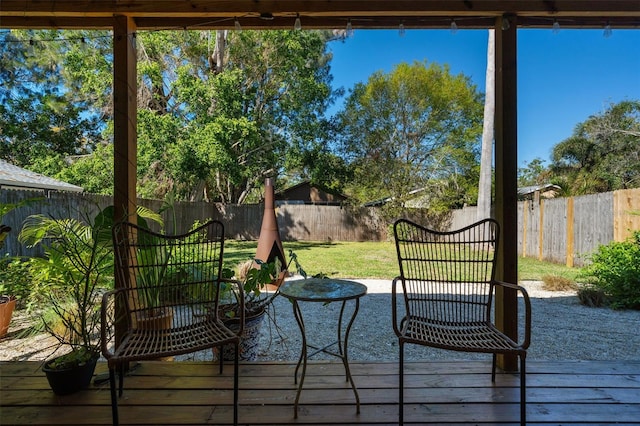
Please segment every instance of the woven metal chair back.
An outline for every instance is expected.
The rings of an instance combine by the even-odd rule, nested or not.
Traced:
[[[435,231],[405,219],[400,219],[394,223],[394,231],[406,312],[408,317],[420,318],[428,322],[443,325],[458,325],[468,323],[485,322],[489,320],[495,274],[496,254],[499,229],[497,222],[491,219],[486,219],[456,231],[444,232]]]
[[[116,269],[127,290],[118,296],[128,299],[122,305],[127,307],[128,328],[133,329],[184,330],[193,329],[194,324],[210,320],[217,312],[224,245],[224,225],[218,221],[210,221],[184,234],[178,235],[164,235],[131,223],[119,223],[113,226],[113,235]]]

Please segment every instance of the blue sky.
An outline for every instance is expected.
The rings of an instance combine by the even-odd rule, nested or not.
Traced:
[[[609,103],[640,98],[640,30],[613,30],[611,37],[603,37],[603,30],[578,30],[562,29],[555,34],[550,30],[520,29],[518,34],[518,167],[538,157],[549,162],[552,146],[571,136],[576,125],[586,120],[589,116],[603,112]],[[353,37],[343,42],[333,42],[328,46],[334,57],[331,63],[334,87],[344,87],[347,91],[359,82],[366,82],[369,76],[376,71],[390,72],[397,63],[417,60],[448,64],[453,74],[464,73],[483,93],[485,85],[487,30],[460,30],[455,33],[447,30],[406,30],[403,37],[395,30],[355,30]],[[341,100],[335,109],[342,106]]]

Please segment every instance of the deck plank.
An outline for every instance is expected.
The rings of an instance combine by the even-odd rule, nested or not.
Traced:
[[[361,414],[356,414],[353,391],[346,382],[342,364],[322,361],[310,363],[301,397],[298,420],[293,419],[293,405],[296,389],[293,379],[294,363],[242,363],[240,369],[240,420],[242,425],[395,425],[398,411],[397,367],[395,363],[353,363],[351,367],[361,400]],[[527,409],[529,424],[584,425],[638,424],[640,420],[640,362],[595,361],[557,362],[529,361],[527,380]],[[519,375],[510,373],[498,374],[495,385],[490,382],[490,362],[476,361],[458,362],[409,362],[406,367],[405,417],[411,425],[516,424],[519,417]],[[125,390],[120,402],[121,424],[142,425],[230,425],[232,413],[232,367],[226,365],[223,375],[218,375],[218,365],[199,362],[144,362],[125,379]],[[21,362],[0,363],[0,425],[107,425],[111,423],[109,383],[104,383],[74,395],[57,396],[52,393],[37,363]],[[107,366],[99,364],[97,374],[104,374]]]

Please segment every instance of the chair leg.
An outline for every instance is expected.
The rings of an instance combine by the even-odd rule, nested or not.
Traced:
[[[404,344],[400,339],[399,344],[399,404],[398,408],[399,414],[399,426],[403,426],[404,422],[404,400],[403,396],[404,386]]]
[[[492,375],[491,379],[494,384],[495,382],[496,374],[497,358],[497,354],[495,353],[493,353],[492,362]]]
[[[224,351],[224,345],[218,347],[218,354],[219,370],[219,374],[223,374],[224,359],[223,355]]]
[[[120,364],[119,366],[118,364],[118,368],[119,388],[118,395],[120,398],[123,394],[123,387],[125,371],[125,364]]]
[[[236,343],[235,346],[234,369],[234,398],[233,405],[234,403],[233,412],[233,422],[234,426],[238,426],[238,404],[239,382],[239,343]]]
[[[109,370],[110,392],[111,393],[112,415],[113,426],[117,426],[119,425],[117,401],[118,398],[116,394],[115,372],[115,368],[111,367]]]
[[[520,408],[520,415],[521,419],[520,422],[521,426],[526,426],[526,366],[525,355],[521,355],[520,358],[521,367],[520,376]]]

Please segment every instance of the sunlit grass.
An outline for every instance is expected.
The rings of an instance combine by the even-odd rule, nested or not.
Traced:
[[[300,263],[309,275],[313,275],[321,273],[334,278],[368,278],[391,279],[399,274],[394,243],[390,242],[290,242],[284,241],[283,246],[288,260],[288,250],[293,250],[297,255]],[[564,265],[541,261],[531,258],[518,258],[518,274],[519,280],[540,280],[546,275],[563,277],[574,281],[579,271],[579,268],[569,268]],[[225,247],[225,262],[229,267],[254,257],[258,242],[233,241],[228,241]]]

